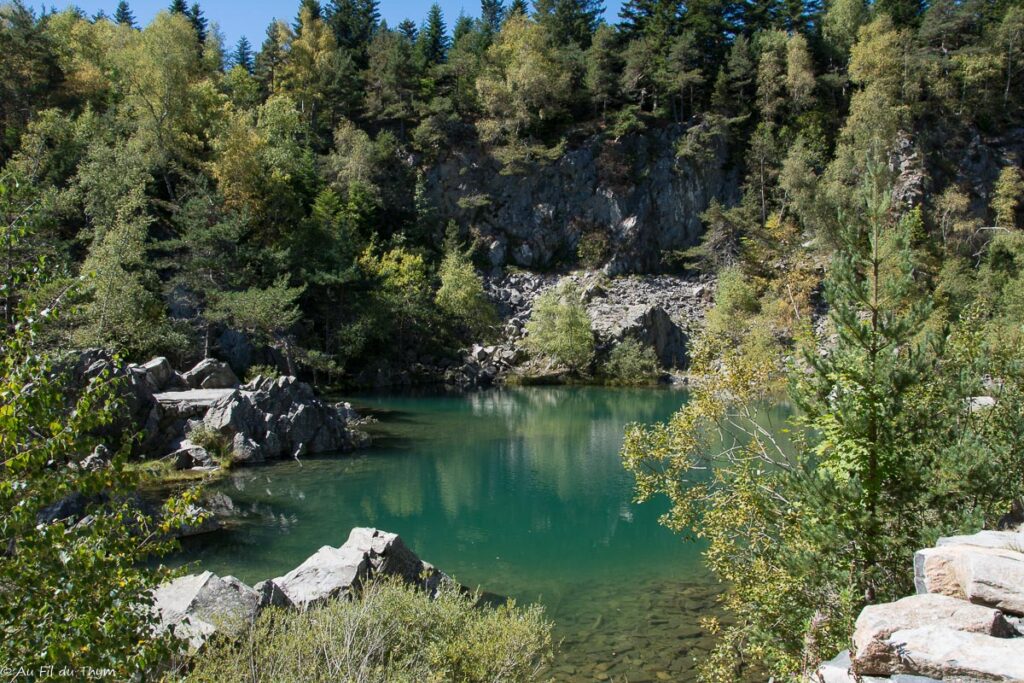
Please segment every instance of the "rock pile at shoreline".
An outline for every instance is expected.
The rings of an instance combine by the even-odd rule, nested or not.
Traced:
[[[882,683],[887,680],[902,683],[931,683],[939,681],[973,682],[977,681],[1024,682],[1024,530],[1010,531],[984,531],[971,535],[940,538],[935,547],[917,551],[914,560],[916,594],[891,603],[866,606],[856,621],[852,649],[823,664],[811,680],[823,683]]]
[[[79,354],[72,368],[74,386],[84,386],[91,379],[104,373],[123,380],[121,392],[127,408],[124,418],[105,435],[114,446],[126,435],[142,432],[142,438],[135,446],[136,454],[145,457],[168,457],[180,469],[214,466],[215,456],[229,457],[233,464],[253,463],[277,458],[298,457],[309,454],[349,451],[369,445],[369,436],[358,429],[362,422],[349,403],[331,404],[317,397],[311,386],[293,377],[259,378],[242,385],[226,363],[212,359],[203,360],[186,372],[177,372],[166,358],[158,357],[140,365],[121,365],[106,351],[90,349]],[[212,435],[222,453],[212,453],[208,442]],[[189,438],[198,431],[205,433],[207,442]]]
[[[367,581],[376,577],[396,576],[409,583],[433,592],[446,576],[408,549],[397,534],[370,528],[353,528],[346,542],[338,548],[324,546],[297,567],[283,576],[263,581],[252,587],[232,576],[221,577],[208,571],[195,575],[181,576],[153,590],[154,608],[159,617],[158,632],[170,630],[178,637],[187,641],[193,650],[201,648],[209,638],[218,633],[232,637],[242,633],[263,608],[270,606],[291,609],[309,609],[333,599],[348,599]]]

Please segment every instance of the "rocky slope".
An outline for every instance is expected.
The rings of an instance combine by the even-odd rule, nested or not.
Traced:
[[[493,266],[512,265],[543,270],[573,262],[580,238],[593,232],[606,237],[610,250],[606,271],[610,274],[650,272],[661,268],[663,252],[695,245],[701,233],[700,215],[713,199],[734,202],[739,194],[736,172],[728,167],[726,142],[721,137],[713,140],[707,158],[696,162],[677,157],[675,147],[682,129],[674,127],[626,136],[616,141],[597,135],[568,150],[553,162],[539,160],[514,173],[480,148],[463,148],[449,153],[429,170],[425,179],[427,198],[439,214],[482,236]]]
[[[888,681],[907,683],[968,682],[983,681],[1024,682],[1024,530],[1009,531],[984,531],[971,535],[940,538],[936,546],[917,552],[913,561],[917,594],[891,603],[867,606],[857,619],[852,648],[823,665],[811,680],[820,683],[881,683]]]
[[[665,275],[632,276],[609,278],[598,272],[581,272],[564,276],[578,285],[591,320],[598,354],[601,358],[623,339],[632,338],[653,348],[662,366],[669,371],[685,370],[689,363],[688,348],[690,339],[699,328],[712,300],[715,282],[706,278],[683,278]],[[476,344],[466,351],[461,363],[444,368],[444,382],[462,387],[485,385],[501,380],[506,374],[521,368],[528,357],[525,349],[526,327],[535,299],[564,279],[557,275],[514,272],[486,280],[487,294],[495,305],[503,322],[500,341],[493,344]],[[542,372],[535,367],[525,372]]]

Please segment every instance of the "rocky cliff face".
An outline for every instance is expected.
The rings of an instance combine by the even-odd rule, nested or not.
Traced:
[[[503,174],[501,162],[478,148],[454,151],[432,168],[426,176],[426,193],[439,215],[454,217],[463,229],[472,229],[482,236],[492,265],[542,269],[573,262],[581,236],[598,234],[608,241],[608,275],[659,270],[663,252],[695,245],[701,233],[700,215],[714,198],[729,202],[738,199],[738,184],[734,172],[726,167],[727,151],[724,139],[714,141],[708,159],[696,163],[677,157],[674,149],[681,130],[667,129],[612,141],[596,136],[567,151],[557,161],[537,161],[525,173]]]

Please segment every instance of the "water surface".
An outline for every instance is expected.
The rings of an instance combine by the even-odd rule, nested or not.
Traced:
[[[184,554],[204,568],[253,582],[287,572],[323,545],[341,545],[353,526],[373,526],[399,533],[410,548],[463,583],[546,606],[563,646],[552,673],[559,680],[693,680],[693,665],[711,647],[696,625],[699,617],[712,609],[715,589],[701,563],[700,549],[659,526],[656,519],[668,508],[665,501],[634,505],[632,476],[622,468],[618,454],[626,424],[666,419],[687,400],[680,390],[573,387],[499,388],[459,395],[360,396],[349,400],[379,420],[372,428],[376,446],[357,457],[308,459],[239,470],[217,486],[232,498],[243,519],[234,528],[188,541]]]

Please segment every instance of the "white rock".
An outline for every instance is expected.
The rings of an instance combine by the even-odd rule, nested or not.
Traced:
[[[208,571],[201,574],[183,576],[161,585],[153,591],[154,605],[160,617],[159,631],[170,629],[178,636],[188,640],[192,648],[200,648],[209,636],[216,632],[236,635],[249,625],[257,612],[260,600],[258,594],[246,584],[231,576],[220,577]]]
[[[863,675],[886,675],[899,672],[899,654],[888,639],[891,634],[897,631],[933,625],[939,625],[952,629],[980,633],[1003,638],[1014,635],[1014,630],[999,610],[966,602],[941,594],[925,594],[907,597],[895,602],[866,606],[857,619],[853,638],[854,648],[853,665],[857,673]]]
[[[1002,549],[962,545],[944,545],[918,551],[914,557],[915,583],[918,593],[937,593],[996,608],[1013,615],[1024,615],[1024,553]]]
[[[344,596],[359,585],[368,574],[370,565],[365,553],[355,548],[323,546],[314,554],[297,567],[283,576],[275,578],[273,582],[295,607],[306,608],[319,604],[329,599]]]
[[[898,631],[889,636],[890,646],[901,653],[898,672],[932,677],[945,681],[994,681],[1024,683],[1024,638],[999,638],[937,626],[927,626],[919,628]]]

